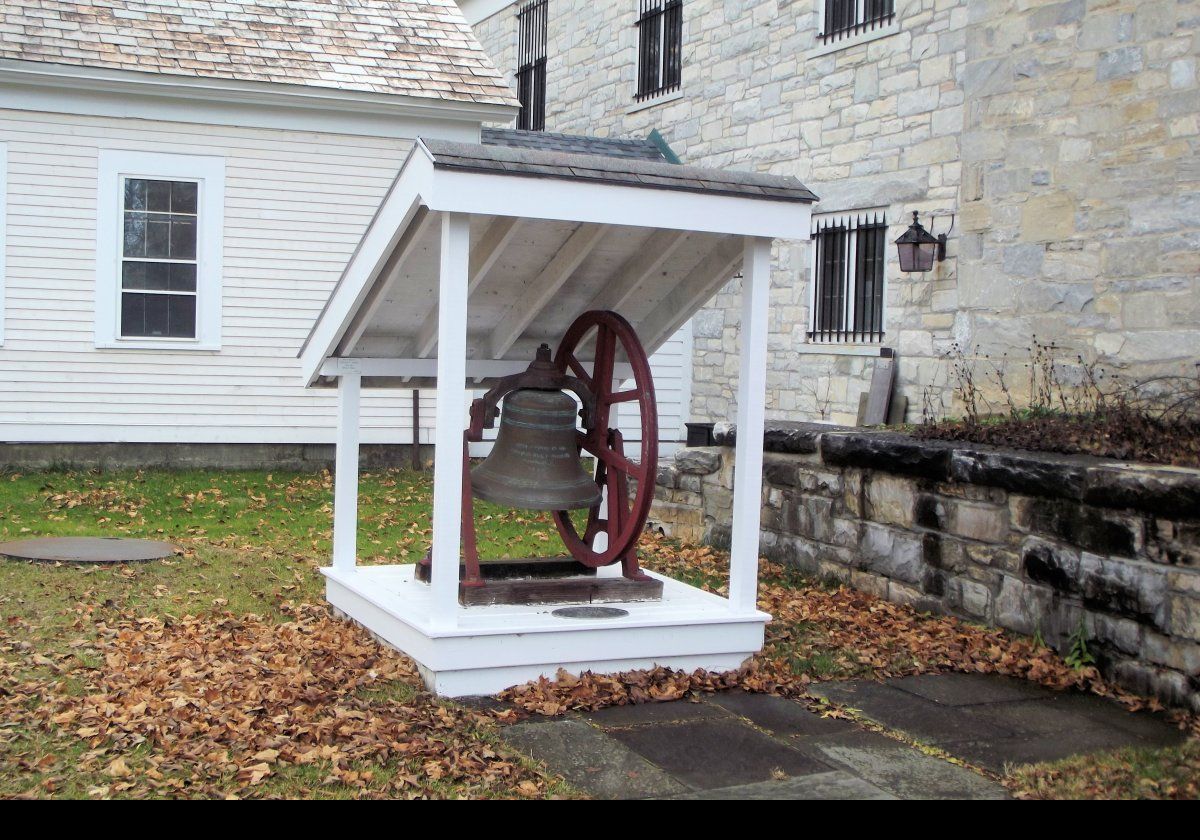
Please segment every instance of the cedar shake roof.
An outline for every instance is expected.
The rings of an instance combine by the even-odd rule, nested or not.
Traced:
[[[516,105],[512,92],[474,37],[453,0],[253,0],[247,3],[218,0],[95,0],[91,2],[63,2],[59,0],[6,0],[0,7],[0,59],[83,66],[183,76],[277,83],[477,103]]]

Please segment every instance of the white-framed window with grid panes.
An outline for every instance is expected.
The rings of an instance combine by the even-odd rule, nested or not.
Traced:
[[[807,334],[810,342],[840,344],[882,342],[886,326],[886,306],[887,221],[885,210],[873,209],[848,213],[825,214],[813,217],[810,246],[809,321]]]
[[[103,348],[213,350],[220,348],[221,269],[224,193],[224,160],[216,157],[113,150],[101,150],[99,160],[96,326],[96,345]]]

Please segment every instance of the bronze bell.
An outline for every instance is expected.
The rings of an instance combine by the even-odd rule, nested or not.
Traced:
[[[471,485],[475,497],[507,507],[542,510],[561,510],[587,508],[597,505],[601,498],[600,489],[594,480],[583,471],[576,441],[576,418],[579,410],[574,399],[561,391],[523,388],[512,392],[504,398],[498,434],[490,456],[471,472]]]

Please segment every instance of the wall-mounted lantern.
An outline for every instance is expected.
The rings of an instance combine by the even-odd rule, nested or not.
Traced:
[[[936,236],[925,230],[919,221],[918,212],[914,211],[912,224],[895,242],[898,249],[901,272],[928,272],[932,270],[934,261],[944,261],[946,257],[947,232]]]

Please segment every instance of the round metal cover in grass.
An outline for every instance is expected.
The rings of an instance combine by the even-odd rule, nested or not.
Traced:
[[[627,610],[611,607],[587,606],[577,606],[560,608],[552,611],[552,615],[557,617],[577,619],[607,619],[624,617],[629,615]]]
[[[36,538],[0,544],[0,557],[36,562],[81,564],[86,565],[143,562],[171,557],[177,553],[177,547],[167,542],[137,539],[82,537],[66,537],[62,538]]]

